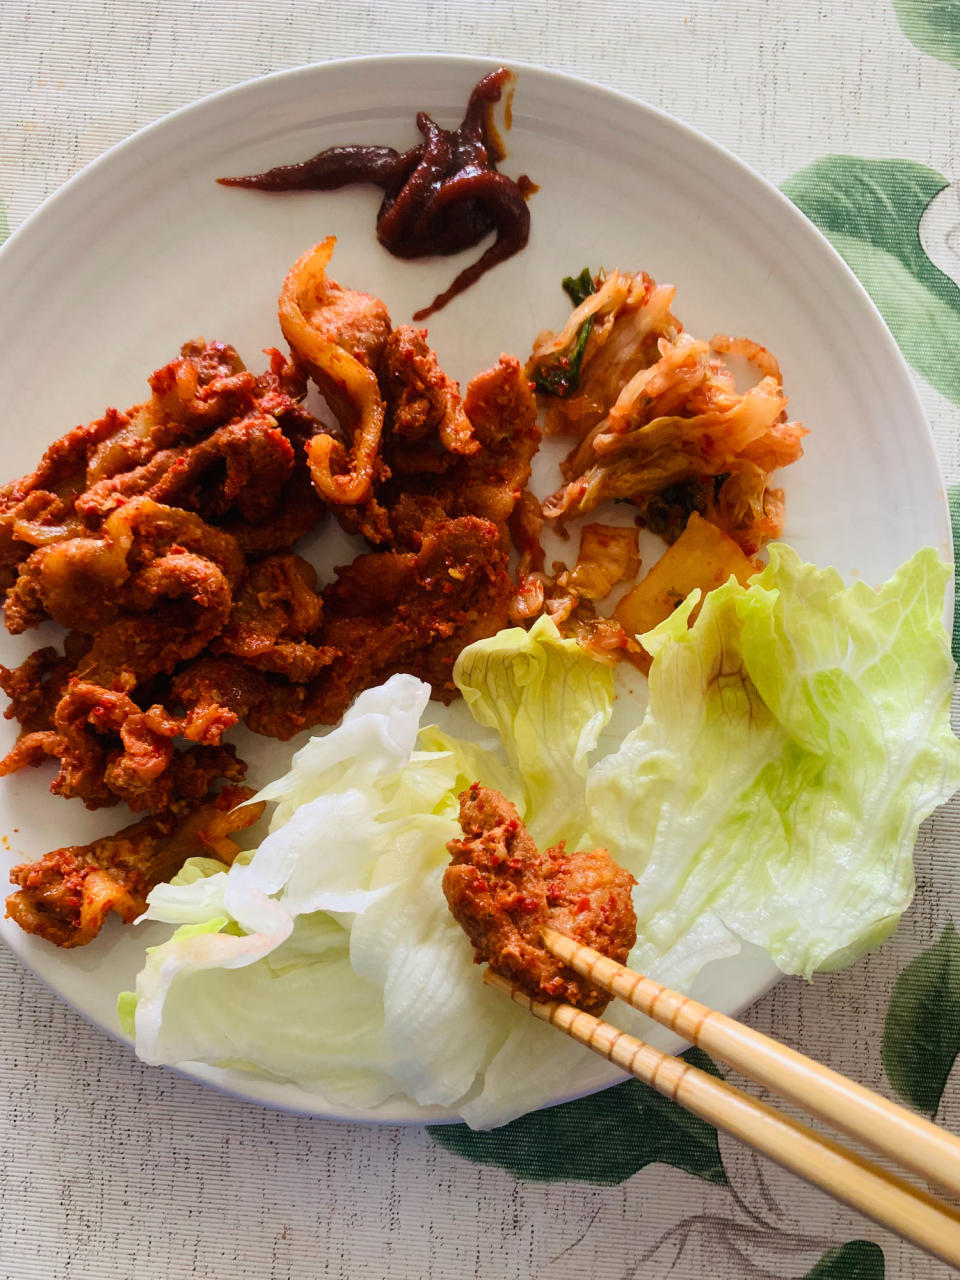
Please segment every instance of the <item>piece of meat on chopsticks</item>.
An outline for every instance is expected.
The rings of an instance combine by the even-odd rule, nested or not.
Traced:
[[[50,852],[37,861],[13,867],[10,879],[20,888],[6,899],[7,915],[25,930],[64,948],[88,944],[97,936],[109,912],[116,912],[126,924],[146,910],[146,896],[154,886],[173,877],[190,856],[208,855],[229,864],[240,850],[232,836],[256,822],[263,810],[263,804],[247,804],[254,793],[251,788],[227,786],[183,819],[168,815],[146,818],[87,845],[66,847]]]
[[[636,916],[632,900],[633,876],[616,864],[605,849],[568,852],[562,843],[540,853],[514,806],[497,791],[475,784],[460,795],[460,822],[464,837],[447,843],[453,859],[443,875],[443,890],[452,913],[474,945],[477,963],[486,961],[492,969],[538,1000],[562,1000],[599,1015],[612,997],[559,962],[542,944],[542,929],[551,927],[623,964],[636,941]]]

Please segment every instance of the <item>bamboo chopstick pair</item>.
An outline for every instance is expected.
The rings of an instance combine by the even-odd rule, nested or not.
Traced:
[[[591,1015],[566,1004],[535,1001],[488,968],[484,980],[532,1012],[702,1118],[733,1135],[830,1194],[935,1255],[960,1268],[960,1211],[806,1126],[678,1058],[665,1054]],[[849,1079],[730,1018],[657,983],[554,930],[545,929],[543,945],[569,967],[766,1088],[956,1196],[960,1196],[960,1139]]]

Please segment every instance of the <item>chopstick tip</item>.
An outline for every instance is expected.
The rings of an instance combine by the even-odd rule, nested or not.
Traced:
[[[515,985],[487,965],[483,973],[483,983],[515,999],[522,1001],[529,999]]]

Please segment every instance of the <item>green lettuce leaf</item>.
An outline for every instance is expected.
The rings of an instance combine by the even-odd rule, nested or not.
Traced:
[[[836,571],[803,564],[789,547],[773,546],[768,567],[744,588],[733,580],[707,596],[695,624],[687,629],[694,596],[642,641],[655,656],[650,675],[650,705],[644,721],[614,754],[593,768],[587,786],[591,834],[638,876],[639,942],[633,959],[654,973],[687,982],[707,957],[726,953],[744,938],[765,948],[784,971],[803,974],[849,962],[888,935],[913,896],[912,851],[919,823],[960,786],[960,746],[948,726],[954,668],[942,619],[949,570],[931,549],[920,552],[878,591],[861,582],[847,589]]]
[[[507,629],[462,651],[453,675],[476,722],[497,731],[510,764],[522,780],[525,791],[528,826],[540,845],[549,845],[563,838],[573,843],[583,835],[586,817],[584,795],[590,755],[611,716],[614,690],[612,668],[594,659],[573,639],[563,639],[553,621],[543,615],[528,632],[521,628]]]

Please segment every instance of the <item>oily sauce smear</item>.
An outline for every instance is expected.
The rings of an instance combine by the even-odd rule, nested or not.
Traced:
[[[412,317],[419,322],[436,312],[492,268],[522,250],[529,240],[530,215],[526,200],[538,187],[524,174],[515,181],[498,171],[497,165],[505,158],[505,149],[493,121],[493,109],[507,90],[506,118],[509,127],[509,103],[515,77],[503,66],[483,77],[473,89],[462,122],[455,131],[444,130],[424,111],[415,120],[424,141],[404,154],[386,146],[350,145],[331,147],[300,163],[275,167],[261,174],[217,179],[221,184],[271,192],[332,190],[359,183],[374,184],[384,192],[376,223],[378,240],[392,255],[406,259],[458,253],[475,245],[494,230],[497,237],[478,260],[460,272],[448,288]]]

